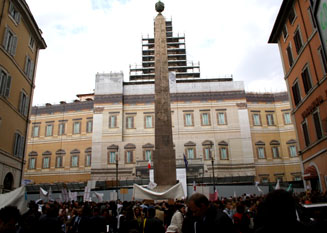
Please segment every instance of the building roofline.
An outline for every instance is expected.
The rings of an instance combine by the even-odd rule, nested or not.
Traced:
[[[289,9],[292,7],[294,0],[283,0],[283,1],[278,14],[272,30],[271,34],[269,38],[268,43],[276,43],[278,42],[278,38],[283,27],[284,23],[285,20],[288,15]]]
[[[19,0],[14,2],[18,4],[21,8],[22,10],[21,14],[22,12],[26,17],[28,19],[27,22],[29,24],[30,28],[30,30],[33,30],[36,35],[40,49],[45,49],[47,46],[45,41],[43,37],[42,36],[42,32],[37,23],[28,5],[25,0]]]

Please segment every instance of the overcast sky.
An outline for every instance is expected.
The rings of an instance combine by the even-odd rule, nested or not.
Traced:
[[[156,15],[154,7],[156,0],[26,0],[41,30],[48,47],[40,52],[36,76],[36,84],[33,105],[42,105],[46,103],[58,103],[63,100],[69,102],[76,100],[76,94],[93,93],[96,73],[124,71],[125,82],[129,80],[129,65],[141,64],[141,36],[153,35],[153,21]],[[187,59],[191,61],[200,62],[201,78],[218,78],[232,75],[235,81],[244,81],[246,91],[267,92],[285,91],[286,87],[279,52],[278,46],[267,42],[280,7],[282,0],[235,0],[231,1],[213,0],[164,0],[165,6],[164,17],[173,20],[173,28],[174,34],[185,34],[186,39]]]

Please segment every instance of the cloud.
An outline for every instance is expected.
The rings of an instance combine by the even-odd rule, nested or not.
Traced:
[[[26,0],[42,32],[49,48],[40,52],[36,78],[36,86],[34,100],[34,104],[43,104],[47,102],[57,103],[61,100],[71,101],[76,98],[75,94],[93,92],[96,72],[123,71],[127,82],[129,73],[129,65],[142,64],[141,43],[142,36],[153,36],[153,21],[156,15],[154,5],[156,1],[142,0],[59,0],[55,1],[47,0]],[[191,61],[200,62],[202,78],[211,78],[234,74],[234,80],[243,80],[246,87],[253,88],[252,82],[262,80],[262,86],[270,87],[271,83],[263,80],[283,79],[278,47],[267,43],[275,19],[282,1],[270,0],[263,1],[255,0],[216,1],[206,0],[201,1],[189,0],[165,0],[165,9],[163,13],[166,18],[173,20],[173,28],[174,34],[185,34],[186,40],[187,58]]]

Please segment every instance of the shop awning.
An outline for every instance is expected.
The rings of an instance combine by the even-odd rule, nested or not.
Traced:
[[[316,169],[313,165],[308,167],[307,167],[304,172],[303,178],[306,180],[317,178],[318,178],[318,174]]]

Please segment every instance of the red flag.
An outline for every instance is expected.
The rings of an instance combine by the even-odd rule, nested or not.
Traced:
[[[214,201],[218,200],[218,194],[217,189],[214,193],[210,193],[209,195],[209,199],[210,201]]]
[[[149,160],[148,163],[148,169],[151,169],[151,160]]]

